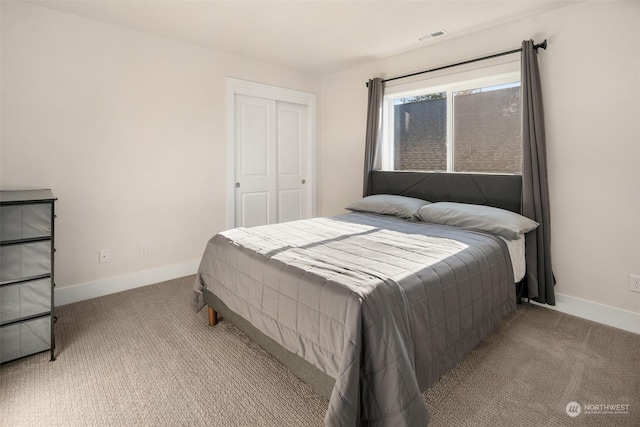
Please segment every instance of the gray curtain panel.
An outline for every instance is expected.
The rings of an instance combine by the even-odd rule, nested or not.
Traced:
[[[544,120],[542,96],[536,49],[532,41],[523,41],[521,55],[521,75],[523,130],[523,155],[522,214],[540,223],[540,227],[526,235],[526,259],[527,271],[525,279],[526,292],[525,296],[541,303],[555,305],[555,299],[554,290],[555,280],[552,269],[550,245],[551,240],[550,217]]]
[[[368,102],[365,149],[364,170],[363,196],[367,196],[371,194],[371,184],[370,171],[380,169],[379,143],[381,136],[381,129],[382,111],[384,91],[384,81],[380,78],[369,79],[368,86]]]

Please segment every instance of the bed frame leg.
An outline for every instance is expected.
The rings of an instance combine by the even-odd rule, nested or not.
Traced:
[[[208,322],[209,326],[214,326],[218,323],[217,314],[215,311],[212,307],[208,306]]]

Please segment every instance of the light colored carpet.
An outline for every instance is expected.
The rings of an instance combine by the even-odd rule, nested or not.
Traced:
[[[206,325],[206,310],[196,314],[189,310],[188,299],[194,278],[192,276],[60,307],[57,313],[57,362],[48,362],[48,352],[4,364],[0,368],[0,426],[172,426],[176,425],[243,426],[322,426],[327,402],[225,320],[212,329]],[[523,305],[500,324],[498,328],[467,357],[424,394],[432,418],[430,426],[640,426],[640,336],[535,306]],[[627,414],[587,414],[587,405],[628,404]],[[582,413],[573,419],[564,410],[571,400],[581,404]]]

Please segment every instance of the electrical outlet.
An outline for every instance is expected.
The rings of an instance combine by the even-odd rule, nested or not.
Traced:
[[[640,276],[636,275],[630,275],[630,289],[632,292],[636,292],[640,293]]]
[[[141,243],[139,246],[139,256],[148,256],[149,254],[149,248],[147,243]]]
[[[99,263],[105,263],[110,261],[110,249],[100,249],[99,252]]]

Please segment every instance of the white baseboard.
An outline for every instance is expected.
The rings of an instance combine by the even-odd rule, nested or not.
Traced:
[[[625,310],[602,304],[597,303],[566,295],[556,293],[556,306],[532,303],[567,314],[582,318],[638,334],[640,334],[640,313]]]
[[[196,273],[200,263],[200,259],[180,263],[136,272],[120,276],[112,277],[90,282],[55,289],[55,306],[59,306],[127,290],[194,274]]]
[[[123,275],[56,289],[55,294],[55,305],[59,306],[144,286],[194,274],[197,272],[200,260],[196,259],[177,264],[170,265]],[[556,294],[556,306],[537,304],[544,307],[568,314],[638,334],[640,334],[640,313],[625,310],[562,294]]]

